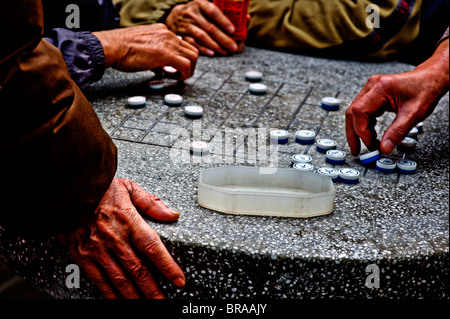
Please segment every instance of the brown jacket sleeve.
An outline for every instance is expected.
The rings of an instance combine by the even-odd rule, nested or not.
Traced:
[[[116,149],[108,135],[103,129],[94,111],[80,90],[71,79],[62,56],[56,48],[42,39],[43,27],[43,14],[41,0],[16,0],[0,2],[0,111],[2,123],[0,127],[0,168],[2,172],[2,188],[0,192],[0,225],[22,231],[40,234],[59,233],[74,229],[84,223],[94,211],[113,179],[116,168]]]

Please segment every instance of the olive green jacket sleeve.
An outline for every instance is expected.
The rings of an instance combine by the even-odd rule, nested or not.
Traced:
[[[378,1],[356,0],[341,0],[337,1],[323,0],[251,0],[249,10],[251,17],[247,44],[269,48],[292,51],[298,53],[309,53],[331,57],[358,59],[385,60],[394,59],[402,53],[408,45],[419,33],[419,16],[421,0],[388,0]],[[379,22],[376,26],[375,11],[367,6],[377,3],[376,9],[379,14]]]
[[[422,0],[385,0],[379,1],[357,0],[250,0],[249,12],[251,16],[247,40],[248,45],[304,54],[309,54],[337,58],[372,60],[393,60],[400,56],[419,33],[420,11]],[[188,1],[183,0],[115,0],[122,18],[122,25],[127,26],[163,22],[174,5]],[[376,21],[373,15],[374,11],[368,6],[375,3],[379,9],[379,26],[370,26]]]
[[[189,0],[113,0],[113,2],[120,14],[121,18],[121,27],[128,27],[138,25],[158,23],[164,23],[165,19],[175,5],[189,2]]]
[[[81,91],[72,80],[60,51],[54,46],[42,39],[43,29],[43,13],[41,0],[17,0],[0,2],[0,97],[0,104],[2,124],[0,130],[2,141],[0,145],[0,167],[2,171],[2,190],[0,194],[0,226],[26,234],[45,235],[62,233],[79,227],[87,222],[94,212],[114,177],[117,163],[116,148],[109,136],[103,129],[93,109]]]

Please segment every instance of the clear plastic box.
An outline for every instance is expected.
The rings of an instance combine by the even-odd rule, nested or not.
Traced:
[[[202,207],[229,214],[288,217],[304,218],[328,214],[332,212],[334,207],[335,191],[333,183],[329,177],[319,175],[314,173],[292,169],[281,168],[273,169],[271,174],[262,173],[259,167],[225,166],[217,168],[206,169],[200,172],[198,190],[198,204]]]

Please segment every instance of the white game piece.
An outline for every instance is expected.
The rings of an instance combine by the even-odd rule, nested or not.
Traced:
[[[338,150],[328,150],[326,153],[326,161],[331,164],[340,165],[345,164],[346,154],[344,151]]]
[[[289,132],[285,130],[273,130],[271,131],[270,132],[270,140],[279,144],[284,144],[288,142],[289,140]]]
[[[376,169],[381,172],[386,173],[391,173],[395,171],[396,167],[397,166],[395,161],[389,158],[381,158],[377,160],[376,165]]]
[[[358,170],[350,168],[344,168],[339,170],[339,179],[343,182],[349,184],[354,184],[359,182],[360,173]]]
[[[312,161],[312,157],[308,155],[304,154],[296,154],[291,157],[291,161],[293,165],[297,163],[311,163]]]
[[[371,163],[379,159],[380,158],[380,154],[378,150],[376,150],[371,152],[363,154],[362,154],[359,156],[361,164],[363,164],[363,165]]]
[[[183,101],[183,97],[177,94],[168,94],[164,96],[164,103],[169,106],[181,106]]]
[[[297,130],[295,134],[295,140],[297,143],[304,144],[310,144],[314,143],[316,135],[317,134],[313,131],[309,130]]]
[[[414,138],[409,137],[405,137],[405,139],[399,144],[397,148],[401,151],[406,152],[412,152],[415,150],[417,142]]]
[[[207,142],[201,141],[195,141],[190,143],[190,152],[195,155],[205,155],[209,153],[209,145]]]
[[[413,127],[409,132],[407,136],[412,138],[417,139],[417,136],[419,132],[419,129],[417,127]]]
[[[146,98],[143,96],[134,96],[128,98],[128,105],[133,108],[136,108],[145,107],[146,103]]]
[[[418,133],[420,134],[423,133],[423,127],[424,123],[423,122],[419,122],[415,127],[418,129]]]
[[[163,69],[166,73],[173,74],[175,74],[177,71],[178,70],[171,66],[164,66]]]
[[[332,97],[324,97],[321,102],[322,108],[329,111],[334,111],[339,110],[340,105],[342,101],[339,99]]]
[[[164,88],[165,86],[165,81],[162,79],[154,79],[156,80],[151,80],[149,81],[149,85],[150,89],[155,90],[160,90]]]
[[[262,95],[266,93],[267,91],[267,87],[265,84],[259,83],[253,83],[249,85],[249,92],[253,94],[260,95]]]
[[[263,76],[262,72],[251,70],[253,71],[247,71],[245,74],[245,78],[247,81],[254,82],[258,82],[262,80]]]
[[[310,163],[295,163],[293,166],[294,169],[306,171],[312,171],[314,170],[314,166]]]
[[[417,163],[411,160],[402,159],[397,161],[397,167],[399,172],[403,174],[414,174],[416,171],[417,167]]]
[[[333,140],[329,139],[319,139],[317,142],[316,147],[317,151],[322,152],[320,153],[325,153],[329,150],[334,149],[336,149],[337,145],[337,142]]]
[[[320,174],[328,177],[332,179],[333,182],[337,182],[338,180],[339,174],[338,170],[335,169],[330,167],[322,167],[317,170],[317,172]]]
[[[185,109],[185,116],[192,119],[198,119],[202,117],[203,115],[203,108],[199,106],[195,105],[190,105],[192,106],[186,106]]]

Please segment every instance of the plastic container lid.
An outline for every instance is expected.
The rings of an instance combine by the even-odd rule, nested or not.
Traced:
[[[200,172],[198,190],[198,204],[203,207],[229,214],[287,217],[310,217],[328,214],[333,211],[335,195],[335,188],[330,178],[309,172],[289,169],[277,168],[273,174],[262,174],[260,168],[256,167],[228,166],[207,169]]]
[[[310,144],[314,143],[316,135],[317,134],[313,131],[309,130],[299,130],[295,132],[295,140],[297,143],[306,144]]]
[[[294,169],[304,171],[311,171],[311,173],[314,169],[314,166],[310,163],[295,163],[293,166]]]

